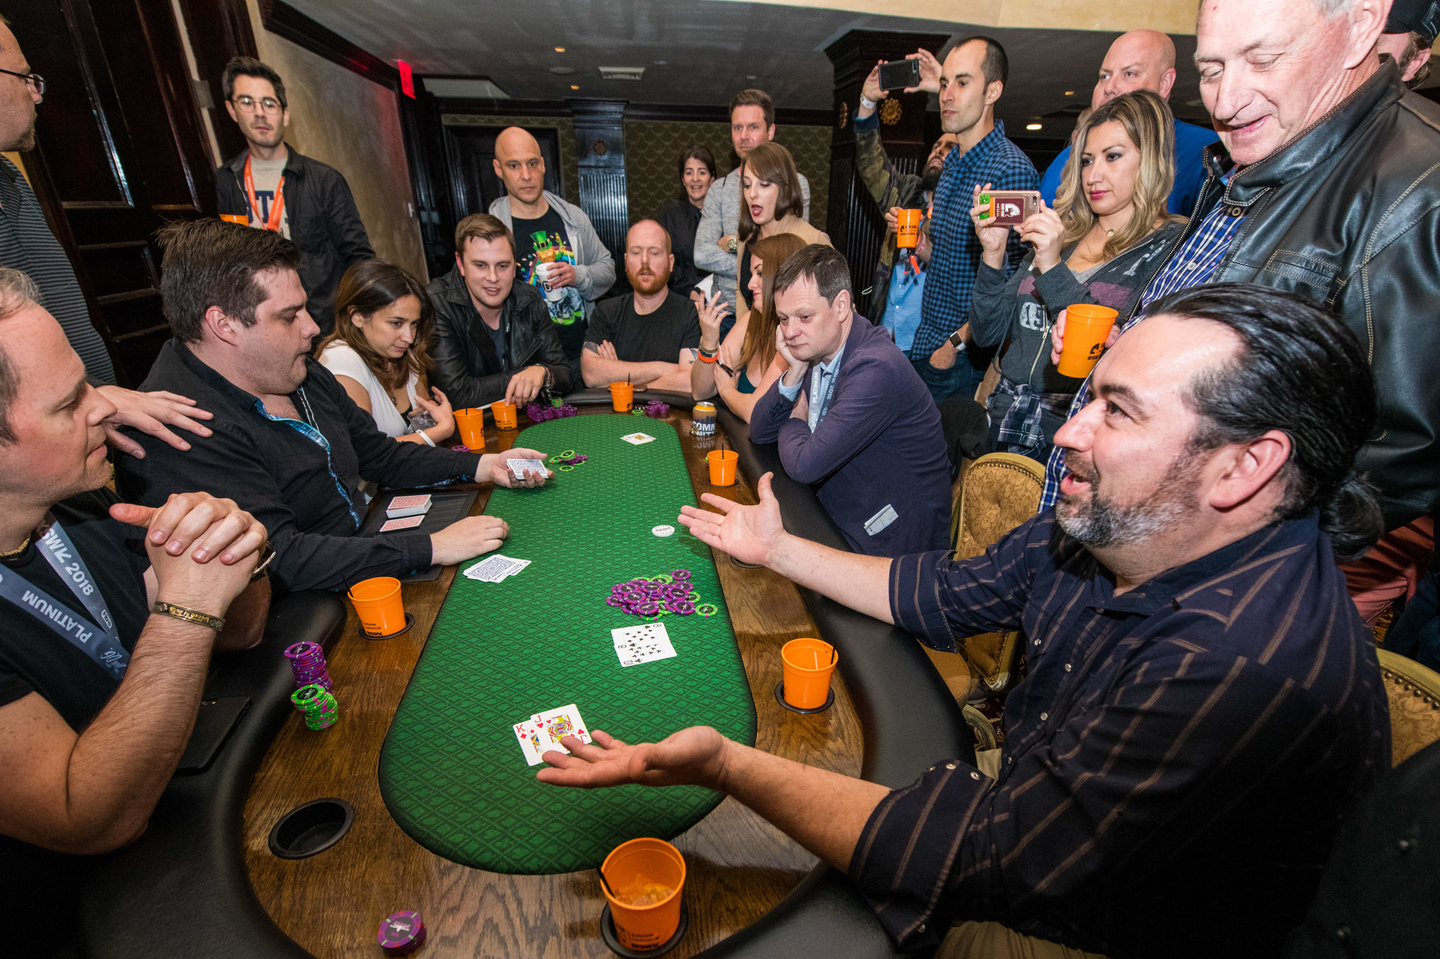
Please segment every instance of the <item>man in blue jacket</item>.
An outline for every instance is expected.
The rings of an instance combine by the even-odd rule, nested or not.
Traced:
[[[326,336],[333,330],[335,297],[341,277],[352,263],[376,257],[345,178],[335,168],[301,155],[283,141],[290,120],[284,82],[272,68],[255,58],[239,57],[228,62],[221,82],[227,110],[247,140],[247,149],[219,167],[216,178],[218,211],[221,215],[244,216],[250,226],[272,230],[291,240],[302,251],[298,273],[307,297],[307,310]]]
[[[944,549],[948,545],[951,493],[947,455],[937,407],[923,381],[883,328],[856,319],[845,257],[831,247],[811,244],[788,259],[774,279],[774,298],[780,323],[776,347],[790,367],[756,404],[751,419],[751,439],[761,443],[778,442],[781,461],[790,478],[816,486],[819,499],[856,553],[894,557],[913,550]]]

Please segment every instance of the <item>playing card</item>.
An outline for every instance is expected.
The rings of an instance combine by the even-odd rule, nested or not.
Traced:
[[[655,438],[642,432],[637,432],[620,437],[626,442],[635,445],[642,445],[654,441]]]
[[[393,519],[418,515],[423,515],[431,508],[432,500],[429,494],[395,496],[386,507],[386,514],[388,518]]]
[[[622,668],[677,656],[664,625],[658,622],[629,627],[612,629],[613,644]]]
[[[529,565],[530,561],[513,559],[499,554],[491,554],[473,566],[464,570],[464,575],[471,579],[492,583],[497,582]]]
[[[529,765],[536,765],[542,762],[543,753],[554,750],[569,754],[559,742],[563,737],[573,735],[586,744],[592,741],[576,704],[568,705],[533,715],[528,721],[515,724],[514,730]]]
[[[525,473],[537,473],[543,476],[547,475],[547,468],[543,460],[535,459],[512,459],[507,461],[514,476],[518,479],[523,479]]]
[[[394,531],[414,528],[419,526],[424,520],[424,515],[417,515],[394,519],[389,519],[381,526],[379,532],[383,533]]]

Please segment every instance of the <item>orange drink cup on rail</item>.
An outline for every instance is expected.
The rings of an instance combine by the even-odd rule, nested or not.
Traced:
[[[674,935],[679,924],[683,885],[686,877],[684,857],[669,843],[653,838],[636,838],[615,848],[602,863],[601,872],[605,880],[602,888],[609,903],[617,937],[623,947],[633,950],[653,949],[667,942]]]
[[[492,413],[497,428],[507,430],[516,428],[518,424],[518,414],[516,404],[499,401],[491,404]]]
[[[1071,377],[1084,377],[1090,375],[1103,352],[1106,340],[1119,313],[1114,309],[1093,304],[1071,304],[1066,311],[1066,328],[1057,369],[1061,375]]]
[[[839,656],[830,644],[816,638],[798,638],[785,644],[781,650],[783,669],[783,695],[786,703],[798,709],[818,709],[826,705],[829,694],[831,677]]]
[[[454,410],[454,415],[462,443],[474,450],[483,451],[486,445],[484,436],[483,423],[483,410],[474,408]]]
[[[612,396],[612,405],[615,412],[628,412],[632,409],[633,401],[633,384],[617,382],[608,386]]]
[[[707,455],[711,485],[722,486],[735,485],[738,455],[735,451],[727,449],[709,451]]]
[[[401,585],[398,579],[391,577],[376,577],[361,581],[350,588],[348,595],[355,608],[364,632],[370,636],[390,636],[405,629],[405,613],[401,596]]]
[[[919,229],[923,210],[917,209],[898,209],[897,214],[896,239],[897,247],[904,249],[913,249],[918,245]]]

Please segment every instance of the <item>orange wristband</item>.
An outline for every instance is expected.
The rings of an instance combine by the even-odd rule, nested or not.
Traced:
[[[719,361],[718,351],[714,356],[707,356],[702,353],[698,354],[698,358],[703,362],[713,364]]]

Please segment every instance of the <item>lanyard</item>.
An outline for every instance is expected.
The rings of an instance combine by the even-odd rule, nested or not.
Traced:
[[[809,416],[812,422],[810,427],[813,434],[822,421],[835,388],[839,365],[837,362],[832,372],[826,373],[822,367],[817,364],[812,381],[811,398]]]
[[[269,215],[265,220],[263,229],[279,232],[285,202],[283,191],[284,175],[282,174],[275,188],[274,197],[270,206]],[[257,221],[261,219],[251,168],[251,157],[247,155],[244,170],[244,181],[250,206]]]
[[[120,642],[119,635],[107,606],[84,561],[57,521],[36,544],[39,551],[89,613],[91,621],[101,627],[97,630],[90,622],[78,619],[46,592],[32,585],[21,575],[7,569],[0,570],[0,596],[32,615],[84,652],[118,681],[124,678],[130,656]]]

